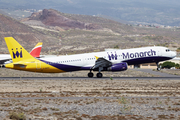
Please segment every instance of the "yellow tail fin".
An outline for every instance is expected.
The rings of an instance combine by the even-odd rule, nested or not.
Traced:
[[[31,58],[36,59],[28,53],[13,37],[6,37],[3,39],[5,39],[9,52],[14,63],[15,62],[21,61],[27,59],[33,59]]]

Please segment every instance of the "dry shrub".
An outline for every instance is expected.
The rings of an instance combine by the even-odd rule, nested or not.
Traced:
[[[25,117],[24,113],[18,113],[12,112],[11,114],[10,112],[9,118],[15,120],[26,120],[26,115]]]

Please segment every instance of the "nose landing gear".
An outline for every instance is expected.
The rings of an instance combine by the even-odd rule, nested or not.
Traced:
[[[156,63],[157,67],[157,71],[160,71],[161,69],[161,67],[157,61]]]

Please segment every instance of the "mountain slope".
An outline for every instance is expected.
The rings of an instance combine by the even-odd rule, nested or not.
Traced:
[[[51,24],[44,22],[45,18],[41,18],[42,14],[38,15],[37,13],[32,14],[29,18],[24,19],[22,23],[9,17],[1,15],[0,20],[0,41],[1,39],[0,52],[3,53],[8,53],[3,37],[8,36],[12,36],[16,38],[23,46],[29,50],[31,50],[38,41],[44,42],[42,50],[43,54],[58,54],[56,55],[65,54],[71,54],[89,52],[98,51],[102,51],[107,48],[111,48],[118,47],[122,49],[127,48],[137,47],[159,45],[169,47],[179,47],[180,41],[180,33],[179,35],[180,30],[175,28],[170,29],[150,28],[130,26],[111,20],[95,16],[82,15],[62,13],[57,11],[56,10],[56,15],[47,14],[48,22],[50,21]],[[100,26],[100,29],[82,29],[78,27],[70,27],[66,24],[62,24],[68,26],[60,26],[55,20],[59,15],[67,20],[71,21],[72,23],[88,23],[92,25]],[[55,11],[51,9],[50,11]],[[53,22],[55,21],[55,25]],[[72,21],[77,21],[73,22]]]
[[[50,47],[58,42],[55,41],[57,41],[54,37],[48,36],[43,33],[41,33],[38,31],[28,26],[23,24],[18,21],[4,15],[0,14],[0,53],[8,53],[8,49],[6,47],[5,40],[4,42],[4,37],[8,37],[11,36],[13,37],[28,50],[30,50],[38,43],[36,42],[40,42],[40,41],[45,43],[44,46],[44,47],[48,46]],[[56,42],[50,42],[50,40],[54,41]],[[46,49],[44,48],[43,48],[44,50]]]
[[[56,50],[57,51],[65,51],[69,53],[75,53],[76,51],[80,52],[84,52],[84,50],[89,51],[96,51],[103,50],[106,48],[118,46],[121,48],[127,48],[145,46],[161,45],[166,46],[173,46],[178,43],[180,38],[179,29],[174,28],[170,29],[147,28],[135,27],[126,25],[112,20],[103,18],[96,16],[82,15],[74,14],[70,14],[59,12],[55,10],[50,9],[45,11],[54,11],[55,16],[60,16],[67,19],[68,20],[73,21],[77,21],[81,23],[87,23],[94,24],[101,27],[101,29],[93,29],[91,30],[83,29],[72,27],[71,28],[66,24],[69,29],[69,30],[63,29],[67,27],[63,26],[55,26],[57,25],[57,21],[54,22],[55,17],[51,17],[51,14],[46,16],[51,23],[52,24],[43,24],[43,21],[41,17],[42,16],[42,12],[34,13],[28,18],[24,20],[24,23],[28,24],[33,27],[38,26],[42,26],[41,31],[45,33],[47,33],[46,29],[51,30],[52,34],[54,34],[54,36],[60,37],[61,41],[62,47]],[[37,21],[41,22],[39,25]],[[32,24],[35,23],[37,24]]]
[[[34,20],[41,21],[44,25],[49,26],[56,26],[60,27],[64,29],[74,29],[76,28],[90,30],[96,30],[101,29],[101,27],[95,24],[89,23],[85,23],[77,20],[73,20],[62,15],[58,11],[51,9],[47,10],[49,9],[44,9],[44,10],[40,12],[34,13],[27,19],[23,20],[25,21]]]

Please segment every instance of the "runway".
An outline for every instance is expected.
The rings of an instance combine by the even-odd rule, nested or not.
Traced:
[[[107,77],[99,78],[93,77],[95,78],[81,77],[0,77],[0,80],[22,80],[20,79],[25,80],[110,80],[108,79],[115,80],[180,80],[180,76],[175,76],[177,77],[111,77],[113,78]]]
[[[180,78],[180,71],[178,70],[172,72],[172,70],[168,70],[170,71],[170,73],[159,71],[154,70],[150,69],[128,69],[125,73],[117,72],[104,72],[102,78],[96,78],[96,76],[95,76],[97,72],[94,72],[94,77],[92,78],[88,78],[87,75],[88,71],[81,71],[69,72],[65,73],[67,75],[61,75],[64,73],[57,74],[52,75],[54,74],[38,73],[30,72],[14,70],[4,68],[0,68],[0,80],[18,80],[22,79],[31,80],[35,79],[42,80],[80,80],[90,80],[94,79],[99,80],[107,80],[112,78],[109,77],[113,76],[112,79],[118,80],[132,80],[136,79],[143,80],[155,80],[153,79],[160,80],[179,80]]]

